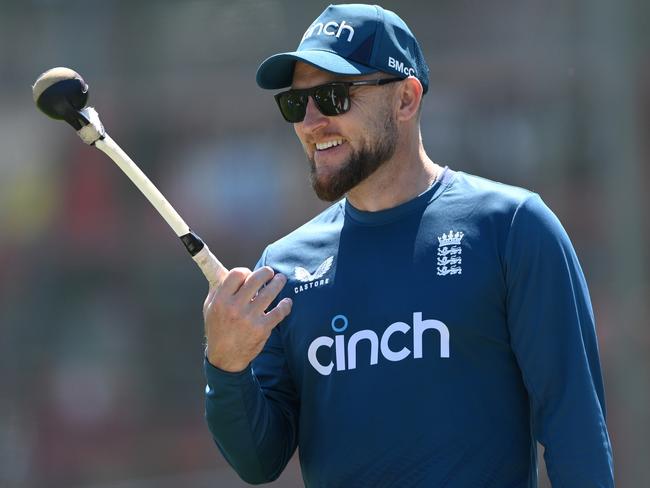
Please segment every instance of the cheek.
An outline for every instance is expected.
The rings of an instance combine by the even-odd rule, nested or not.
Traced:
[[[304,141],[302,132],[300,129],[300,124],[293,124],[293,128],[296,135],[302,143],[303,139]]]
[[[355,133],[355,138],[362,145],[381,139],[384,135],[388,119],[392,116],[390,100],[375,100],[373,104],[358,104],[356,115],[356,120],[358,129]]]
[[[383,107],[383,109],[376,112],[368,129],[368,131],[373,139],[383,138],[389,136],[387,132],[389,129],[395,126],[395,117],[388,107]]]
[[[300,124],[294,124],[294,131],[302,146],[305,151],[307,152],[309,147],[306,137],[304,133],[300,128]]]
[[[353,147],[358,150],[365,148],[376,143],[377,139],[381,137],[381,133],[378,131],[376,121],[371,118],[366,118],[358,125],[356,130],[351,133],[350,139]]]

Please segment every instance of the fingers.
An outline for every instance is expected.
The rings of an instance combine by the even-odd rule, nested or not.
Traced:
[[[203,305],[203,311],[204,319],[217,295],[224,296],[233,296],[240,288],[252,271],[246,268],[234,268],[227,273],[221,285],[219,286],[210,286],[209,290]]]
[[[222,285],[209,290],[204,305],[204,319],[206,343],[206,355],[210,363],[226,371],[236,372],[245,369],[255,357],[259,355],[273,329],[291,312],[292,300],[286,297],[267,313],[265,311],[277,297],[288,280],[283,274],[274,275],[274,271],[266,266],[253,272],[244,268],[235,268],[228,273]]]
[[[282,290],[287,281],[287,277],[279,273],[274,275],[273,269],[266,266],[253,271],[245,268],[234,268],[228,273],[221,286],[210,289],[204,303],[203,311],[205,317],[210,307],[215,301],[223,298],[232,305],[244,307],[259,317],[263,318],[266,324],[273,322],[272,328],[291,312],[292,301],[288,298],[284,299],[274,308],[274,312],[267,318],[266,310]]]
[[[244,268],[234,268],[228,272],[221,286],[217,287],[215,291],[221,295],[231,296],[237,293],[248,277],[252,274],[251,270]]]
[[[273,269],[267,266],[265,266],[256,270],[246,277],[245,281],[242,285],[238,292],[238,295],[242,301],[247,303],[254,299],[262,287],[270,281],[274,277],[274,273]]]
[[[251,304],[259,313],[263,313],[271,304],[283,288],[287,281],[287,278],[281,274],[276,274],[258,293],[256,297],[253,300]]]
[[[269,328],[272,328],[279,324],[280,322],[290,314],[292,307],[293,301],[289,298],[284,298],[279,302],[277,306],[264,315],[263,323]]]

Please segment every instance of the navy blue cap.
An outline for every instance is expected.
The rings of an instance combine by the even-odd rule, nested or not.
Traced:
[[[306,31],[296,51],[277,54],[266,59],[257,70],[256,81],[262,89],[279,89],[291,86],[295,61],[303,61],[325,71],[343,75],[362,75],[379,71],[404,77],[412,75],[419,79],[426,93],[428,89],[429,69],[414,35],[402,19],[393,12],[375,5],[355,4],[329,5]]]

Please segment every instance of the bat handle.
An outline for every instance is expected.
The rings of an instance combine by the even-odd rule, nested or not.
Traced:
[[[88,134],[79,133],[84,141],[95,146],[110,157],[131,180],[172,228],[182,242],[207,279],[211,289],[221,285],[228,271],[210,251],[201,238],[192,232],[185,222],[177,212],[149,179],[131,159],[110,137],[104,130],[94,109],[87,107],[83,115],[95,121],[82,129],[88,129]],[[101,126],[101,132],[96,128]]]
[[[210,289],[220,286],[223,282],[228,272],[228,270],[214,255],[206,245],[202,250],[194,256],[192,256],[193,260],[196,262],[208,281]]]
[[[205,276],[209,283],[210,289],[220,286],[223,282],[228,272],[228,270],[212,253],[200,237],[190,230],[186,235],[179,236],[186,248]]]

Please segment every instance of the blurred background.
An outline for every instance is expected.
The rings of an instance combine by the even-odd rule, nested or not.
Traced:
[[[327,3],[283,0],[187,1],[0,0],[0,487],[148,488],[159,487],[243,487],[212,443],[203,419],[202,328],[201,306],[207,289],[203,278],[167,225],[106,156],[82,143],[70,127],[40,115],[31,101],[31,84],[42,71],[58,65],[78,70],[90,85],[90,104],[97,107],[108,132],[137,162],[227,266],[253,266],[265,246],[325,208],[311,193],[305,159],[290,125],[281,119],[270,93],[258,89],[253,78],[258,64],[270,54],[295,48],[302,34]],[[400,13],[418,37],[431,68],[431,89],[425,100],[422,123],[424,144],[432,159],[449,167],[532,189],[540,194],[566,226],[584,266],[595,309],[619,488],[650,486],[650,328],[649,200],[650,126],[650,2],[639,0],[441,0],[433,2],[390,0],[382,4]],[[299,468],[295,459],[275,486],[300,486]],[[548,487],[542,465],[540,485]]]

